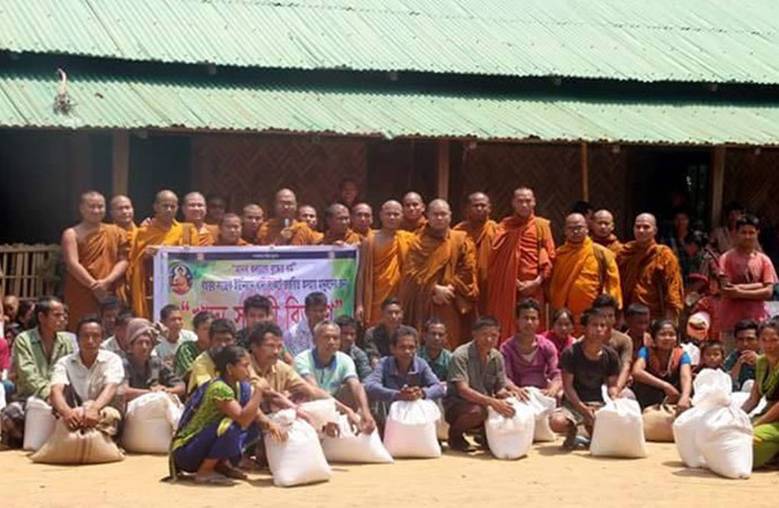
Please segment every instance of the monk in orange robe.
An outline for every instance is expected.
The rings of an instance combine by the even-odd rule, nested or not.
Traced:
[[[242,229],[241,238],[246,242],[250,244],[254,243],[256,240],[258,230],[264,219],[264,210],[257,204],[251,203],[243,207],[241,219],[242,223]]]
[[[397,296],[403,268],[414,234],[399,229],[402,218],[402,205],[397,201],[391,200],[384,203],[380,211],[381,229],[366,238],[362,243],[360,249],[360,265],[357,284],[357,292],[356,318],[364,322],[366,327],[376,326],[382,316],[382,303],[389,298]]]
[[[359,245],[362,241],[361,237],[350,228],[350,213],[348,208],[344,205],[337,203],[329,206],[325,212],[325,219],[328,229],[320,243],[323,245]]]
[[[151,318],[150,298],[151,294],[151,278],[153,274],[152,259],[159,246],[173,246],[196,245],[198,240],[194,227],[188,226],[175,220],[178,209],[178,199],[175,193],[169,190],[163,190],[156,195],[154,206],[155,215],[148,224],[140,227],[130,250],[128,278],[130,282],[130,287],[133,313],[138,317]]]
[[[468,341],[470,333],[470,323],[478,298],[475,247],[465,232],[451,230],[451,209],[446,201],[436,198],[427,207],[428,223],[421,233],[414,235],[403,271],[399,292],[406,322],[420,330],[430,318],[436,317],[445,323],[452,349]]]
[[[281,189],[276,194],[274,206],[276,216],[262,224],[258,230],[256,243],[260,245],[316,245],[316,236],[306,223],[296,220],[297,202],[295,194],[289,189]]]
[[[216,246],[249,246],[250,244],[241,238],[242,226],[241,217],[233,213],[225,213],[222,219],[222,222],[219,227],[219,231],[216,242],[213,244]]]
[[[127,260],[128,248],[126,231],[113,224],[106,224],[102,222],[106,214],[106,202],[103,195],[91,190],[81,196],[79,210],[82,220],[76,225],[66,229],[63,233],[61,243],[63,256],[67,272],[65,278],[64,301],[69,307],[69,329],[74,332],[79,321],[85,315],[98,313],[100,304],[108,298],[117,295],[117,289],[123,286],[123,280],[128,264]]]
[[[620,309],[622,305],[622,299],[619,272],[614,254],[606,248],[593,242],[588,236],[588,222],[585,216],[578,213],[572,213],[566,218],[565,229],[566,242],[557,250],[549,287],[550,304],[555,311],[566,307],[573,313],[576,333],[578,337],[584,328],[580,325],[580,316],[589,308],[600,294],[606,293],[614,298]]]
[[[421,233],[427,224],[427,219],[425,216],[425,205],[421,196],[415,192],[409,192],[404,196],[402,201],[403,209],[403,220],[401,224],[401,229],[415,233]]]
[[[480,191],[469,195],[467,207],[465,212],[466,220],[456,225],[453,230],[466,232],[475,245],[477,260],[477,279],[479,286],[479,301],[478,310],[481,315],[486,312],[487,292],[487,284],[489,260],[492,244],[498,225],[495,221],[490,219],[491,209],[491,203],[489,197]]]
[[[373,214],[372,207],[366,203],[357,203],[352,207],[351,214],[351,224],[352,230],[360,236],[362,241],[373,234]]]
[[[594,242],[607,248],[616,256],[621,250],[623,245],[619,240],[614,233],[615,227],[614,218],[610,211],[604,209],[594,212],[592,219],[592,229],[590,233]]]
[[[219,226],[206,224],[205,220],[207,212],[205,196],[198,192],[190,192],[184,198],[182,208],[185,224],[190,225],[184,227],[190,227],[194,228],[197,239],[195,245],[200,246],[208,246],[213,245],[219,232]]]
[[[134,208],[131,199],[124,195],[116,195],[111,199],[110,208],[111,218],[114,224],[126,231],[128,244],[131,244],[138,227],[134,222]]]
[[[496,318],[501,326],[501,336],[505,338],[512,337],[515,333],[515,308],[518,300],[530,297],[544,305],[544,283],[551,275],[555,252],[555,246],[548,220],[535,215],[536,202],[533,191],[528,188],[521,187],[514,191],[512,203],[514,215],[504,218],[499,225],[493,241],[489,259],[487,290],[487,314]]]
[[[318,214],[315,208],[310,205],[299,205],[297,213],[297,220],[308,225],[312,232],[312,237],[314,240],[314,244],[318,244],[324,239],[324,234],[318,230]]]
[[[637,216],[634,225],[634,234],[635,240],[627,243],[617,257],[621,280],[624,307],[637,303],[649,307],[652,319],[666,318],[674,320],[678,319],[684,307],[684,300],[682,276],[679,263],[671,248],[656,243],[657,226],[655,216],[645,213]]]

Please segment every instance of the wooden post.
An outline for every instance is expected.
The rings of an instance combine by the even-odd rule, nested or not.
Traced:
[[[725,170],[726,146],[717,146],[713,148],[712,159],[711,184],[711,228],[717,227],[720,223],[723,205],[724,190]]]
[[[112,187],[114,195],[122,194],[127,196],[129,188],[128,182],[129,178],[129,135],[128,131],[113,131],[112,156]]]
[[[581,142],[580,147],[580,157],[582,201],[589,201],[589,173],[588,150],[588,142]]]
[[[438,143],[437,170],[437,181],[436,190],[438,198],[448,200],[450,176],[450,144],[448,140],[439,140]]]

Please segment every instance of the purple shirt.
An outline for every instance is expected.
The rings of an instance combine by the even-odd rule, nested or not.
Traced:
[[[531,359],[522,355],[514,338],[509,339],[502,344],[500,349],[505,361],[506,376],[517,386],[532,386],[542,389],[546,388],[550,381],[560,376],[560,370],[558,366],[558,355],[556,347],[552,342],[541,335],[536,335],[537,347]]]

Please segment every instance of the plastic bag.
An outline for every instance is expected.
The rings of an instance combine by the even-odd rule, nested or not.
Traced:
[[[384,445],[392,457],[421,458],[436,458],[441,456],[441,449],[437,439],[436,423],[441,417],[441,413],[437,405],[429,400],[418,400],[413,402],[405,401],[397,401],[391,404],[384,432]]]
[[[629,458],[641,458],[646,457],[646,448],[641,410],[637,401],[623,398],[611,400],[605,390],[603,394],[606,404],[596,412],[590,451],[593,456],[605,456]]]
[[[283,410],[272,416],[273,420],[286,429],[288,437],[286,441],[282,442],[277,441],[266,434],[264,440],[268,462],[273,476],[274,485],[285,487],[330,480],[331,470],[326,460],[316,431],[307,422],[296,418],[295,410]]]
[[[139,453],[165,454],[169,452],[170,443],[184,408],[178,398],[163,392],[155,392],[143,395],[131,401],[128,405],[122,437],[122,444],[127,451]]]
[[[329,423],[337,422],[339,415],[336,409],[335,399],[331,398],[308,401],[299,405],[300,409],[310,416],[312,424],[316,431],[321,431],[323,427]]]
[[[535,416],[535,421],[534,442],[544,442],[555,441],[556,435],[551,429],[549,420],[551,413],[555,410],[557,403],[555,398],[543,395],[539,389],[535,387],[528,387],[529,395],[529,399],[526,403],[532,408]]]
[[[345,415],[339,415],[337,423],[340,433],[338,437],[325,436],[322,440],[322,448],[328,462],[359,463],[392,463],[393,459],[382,443],[376,429],[369,435],[355,432],[350,425],[348,419]]]
[[[535,430],[535,414],[533,408],[529,405],[512,398],[506,399],[514,408],[515,412],[514,416],[509,418],[501,415],[492,408],[488,408],[488,416],[485,422],[485,430],[488,444],[491,452],[496,458],[510,460],[519,459],[527,454],[532,444]]]
[[[23,446],[24,450],[32,451],[36,451],[42,447],[53,433],[55,428],[56,420],[52,412],[52,407],[43,400],[33,397],[27,399],[25,410],[25,425]]]

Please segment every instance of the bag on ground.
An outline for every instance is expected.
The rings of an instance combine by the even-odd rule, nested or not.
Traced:
[[[676,410],[674,406],[663,403],[650,406],[645,408],[642,414],[644,433],[646,441],[655,442],[674,442],[673,425],[676,416]]]
[[[294,410],[282,410],[272,416],[273,420],[286,429],[288,437],[286,441],[282,442],[277,441],[266,434],[264,440],[268,462],[273,478],[274,485],[284,487],[299,485],[330,480],[331,470],[326,460],[316,431],[307,422],[297,418]]]
[[[497,459],[513,460],[521,458],[527,454],[532,444],[535,430],[535,414],[533,408],[529,405],[512,398],[506,399],[516,411],[512,417],[506,417],[500,414],[490,407],[485,425],[486,438],[491,452]]]
[[[327,423],[337,422],[339,414],[336,409],[335,399],[331,398],[308,401],[299,405],[300,409],[306,413],[311,419],[311,423],[315,430],[319,432]]]
[[[43,446],[54,431],[56,420],[53,414],[51,406],[43,400],[35,397],[31,397],[27,399],[25,410],[25,421],[23,449],[30,451],[36,451]]]
[[[441,449],[437,439],[436,421],[441,418],[441,413],[437,405],[429,400],[419,400],[415,401],[397,401],[391,404],[384,432],[384,445],[393,458],[436,458],[441,456]]]
[[[604,389],[603,396],[607,403],[595,413],[595,419],[590,449],[592,456],[604,456],[628,458],[641,458],[646,457],[646,448],[641,410],[639,404],[634,400],[622,398],[611,400]]]
[[[382,443],[376,428],[371,434],[357,433],[351,426],[346,415],[339,415],[337,423],[340,432],[338,437],[325,436],[322,440],[322,448],[328,462],[359,463],[392,463],[393,459]]]
[[[116,427],[120,419],[119,413],[115,408],[108,407],[101,410],[101,422],[98,427],[86,430],[70,431],[62,419],[57,420],[54,431],[44,445],[31,456],[32,462],[51,464],[95,464],[121,461],[125,456],[110,436],[116,433]]]
[[[678,452],[683,462],[689,467],[705,467],[722,476],[730,478],[747,478],[751,475],[752,461],[752,427],[748,416],[732,401],[732,381],[728,374],[719,370],[705,369],[695,378],[694,387],[693,408],[681,414],[674,423],[673,430]]]
[[[183,410],[181,402],[174,396],[161,392],[156,392],[143,395],[133,400],[128,404],[122,438],[122,444],[127,451],[139,453],[165,454],[169,452],[170,443]]]
[[[539,389],[535,387],[528,387],[529,399],[527,403],[533,410],[535,418],[534,442],[547,442],[556,440],[556,435],[551,429],[549,420],[551,413],[555,410],[557,403],[555,398],[543,395]]]

